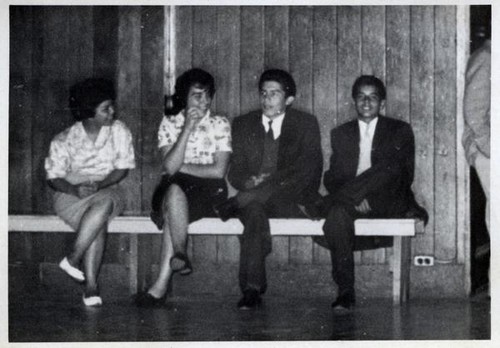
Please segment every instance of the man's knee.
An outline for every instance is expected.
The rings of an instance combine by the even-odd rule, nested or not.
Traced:
[[[350,209],[345,205],[339,204],[335,204],[329,209],[328,214],[326,220],[337,221],[341,221],[348,220],[352,219],[350,212]]]
[[[266,217],[265,207],[264,204],[257,201],[253,201],[246,205],[245,207],[241,208],[241,211],[244,221],[247,221],[247,219],[252,219],[252,220],[257,218]]]
[[[353,218],[348,207],[344,205],[340,205],[336,204],[330,208],[327,217],[323,226],[323,230],[327,239],[330,237],[342,235],[346,233],[349,233],[353,226]]]

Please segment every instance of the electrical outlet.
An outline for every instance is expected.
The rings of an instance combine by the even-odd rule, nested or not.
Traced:
[[[428,266],[433,266],[434,264],[434,258],[433,256],[419,255],[414,257],[414,265],[417,266],[427,267]]]

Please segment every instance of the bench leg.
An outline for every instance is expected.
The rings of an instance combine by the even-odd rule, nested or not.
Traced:
[[[129,290],[131,294],[146,290],[147,286],[150,285],[151,275],[151,264],[152,236],[148,235],[144,235],[140,236],[136,234],[130,234],[129,265]]]
[[[398,305],[407,302],[409,295],[410,278],[411,256],[411,237],[394,236],[393,263],[393,304]]]
[[[129,245],[129,291],[131,295],[137,293],[138,289],[138,234],[131,234],[129,237],[130,244]]]

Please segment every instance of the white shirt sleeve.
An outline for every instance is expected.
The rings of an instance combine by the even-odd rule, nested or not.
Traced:
[[[231,128],[230,124],[226,117],[217,117],[214,126],[215,140],[216,144],[215,149],[216,152],[232,152],[232,147]]]
[[[135,155],[133,145],[133,138],[131,133],[127,126],[123,122],[116,120],[113,125],[113,135],[115,143],[116,154],[115,158],[113,162],[113,167],[116,169],[131,169],[135,168]]]
[[[160,125],[158,132],[158,148],[161,148],[165,146],[172,146],[176,143],[178,136],[178,130],[175,124],[175,118],[179,116],[174,116],[170,117],[164,116]]]
[[[65,143],[57,137],[51,141],[49,152],[49,156],[45,158],[45,165],[44,165],[47,175],[47,179],[64,178],[70,170],[70,155],[67,148],[66,149]]]

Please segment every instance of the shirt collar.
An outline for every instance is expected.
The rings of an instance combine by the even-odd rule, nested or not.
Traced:
[[[379,117],[377,116],[369,122],[367,123],[358,119],[358,123],[360,131],[366,129],[367,127],[369,131],[372,136],[378,122]]]
[[[273,131],[275,135],[275,139],[280,135],[281,129],[282,124],[285,117],[285,113],[283,113],[278,116],[277,116],[273,119],[272,120],[272,125]],[[268,129],[269,123],[271,119],[263,114],[262,115],[261,121],[267,133]]]

